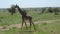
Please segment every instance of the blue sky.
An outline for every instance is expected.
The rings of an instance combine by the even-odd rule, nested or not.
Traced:
[[[60,7],[60,0],[0,0],[0,8],[8,8],[12,5],[14,4],[18,4],[21,8],[25,8],[38,7]]]

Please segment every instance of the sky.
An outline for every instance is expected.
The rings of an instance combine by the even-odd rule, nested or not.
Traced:
[[[22,8],[28,8],[41,7],[60,7],[60,0],[0,0],[0,8],[8,8],[12,6],[10,5],[15,5],[16,4],[20,6]]]

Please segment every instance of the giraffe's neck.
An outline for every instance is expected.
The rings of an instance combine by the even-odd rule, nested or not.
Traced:
[[[25,12],[18,6],[17,8],[19,12],[22,16],[26,16],[26,12]]]
[[[18,6],[17,8],[20,14],[22,15],[23,13],[22,9]]]

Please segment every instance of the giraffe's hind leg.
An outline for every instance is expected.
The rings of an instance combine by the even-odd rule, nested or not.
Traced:
[[[33,24],[32,20],[30,20],[30,31],[31,29],[32,24],[34,28],[35,31],[36,29],[34,23]]]
[[[33,25],[35,32],[36,30],[35,25],[34,24],[32,20],[31,19],[31,24]]]
[[[32,24],[34,28],[35,32],[36,30],[34,23],[32,21]]]

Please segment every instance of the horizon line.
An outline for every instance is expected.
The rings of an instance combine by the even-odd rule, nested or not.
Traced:
[[[22,8],[50,8],[48,7],[19,7]],[[4,9],[5,8],[0,8],[0,9]],[[57,7],[53,7],[51,8],[55,8]],[[58,5],[57,8],[59,8]],[[9,8],[11,7],[6,7]]]

